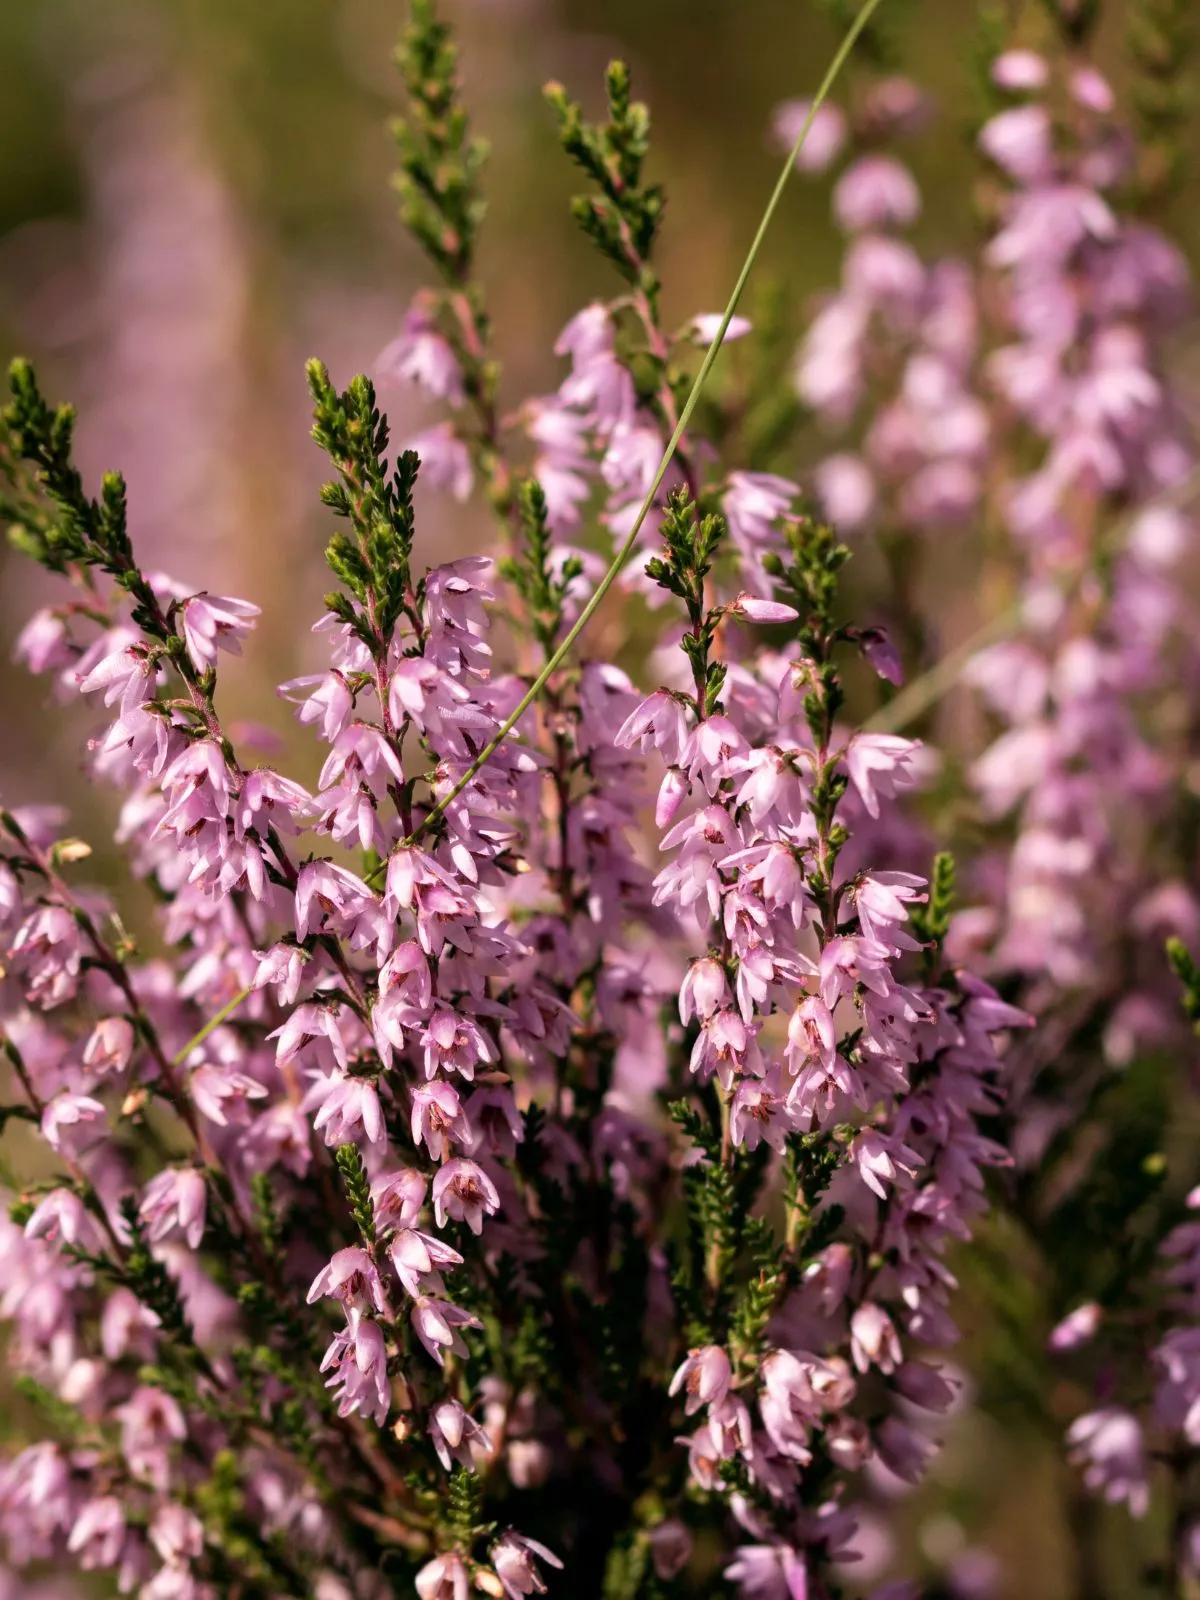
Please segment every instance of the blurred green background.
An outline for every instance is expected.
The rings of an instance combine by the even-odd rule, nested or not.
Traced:
[[[0,0],[0,353],[34,356],[48,392],[79,405],[81,457],[90,472],[120,466],[129,480],[133,527],[144,562],[198,586],[255,599],[266,614],[250,655],[223,675],[226,706],[287,732],[290,722],[273,686],[316,660],[309,632],[322,593],[320,459],[309,442],[303,359],[319,353],[343,382],[393,338],[423,265],[393,216],[387,117],[398,108],[390,51],[404,16],[403,0]],[[655,119],[653,169],[670,196],[660,261],[668,321],[721,307],[778,166],[767,132],[774,104],[815,88],[835,43],[826,15],[810,0],[446,0],[461,37],[466,95],[494,149],[481,265],[510,400],[554,386],[559,368],[550,348],[561,325],[590,296],[612,294],[614,281],[578,235],[565,206],[574,185],[540,96],[542,82],[556,76],[597,110],[603,65],[616,53],[627,57]],[[1048,1422],[1023,1403],[1025,1373],[997,1358],[995,1280],[984,1297],[968,1288],[966,1358],[982,1376],[982,1403],[956,1424],[931,1486],[901,1516],[907,1571],[957,1572],[958,1595],[1091,1600],[1102,1569],[1108,1595],[1139,1595],[1138,1558],[1159,1532],[1089,1506],[1062,1465],[1054,1434],[1080,1406],[1060,1368]],[[916,237],[931,252],[971,245],[970,56],[977,36],[974,0],[907,0],[902,13],[903,65],[938,97],[940,120],[911,150],[927,205]],[[47,711],[42,689],[5,661],[0,668],[4,736],[0,780],[8,803],[54,798],[72,807],[76,830],[98,841],[113,810],[80,776],[81,710]],[[828,184],[797,179],[768,242],[762,272],[783,282],[799,307],[838,274],[839,240],[828,220]],[[1019,1241],[995,1240],[1015,1349],[1038,1349],[1047,1315]],[[491,533],[480,513],[430,500],[421,537],[441,554],[486,545]],[[47,589],[37,574],[0,553],[0,614],[9,640]],[[1194,262],[1200,253],[1200,169],[1167,220]],[[1100,54],[1120,85],[1125,3],[1108,0]],[[421,424],[420,404],[402,390],[383,394],[400,436]],[[959,553],[945,605],[971,604],[969,551]],[[1097,1529],[1084,1564],[1072,1547],[1084,1523]]]

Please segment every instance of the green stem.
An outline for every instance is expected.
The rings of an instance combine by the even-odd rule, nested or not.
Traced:
[[[1023,609],[1019,603],[1010,607],[977,630],[933,667],[906,686],[863,724],[864,732],[897,732],[914,721],[943,697],[957,682],[970,659],[982,649],[1007,637],[1017,629]]]
[[[181,1066],[193,1050],[207,1039],[210,1034],[244,1003],[253,990],[249,987],[242,990],[223,1006],[172,1058],[172,1065]]]

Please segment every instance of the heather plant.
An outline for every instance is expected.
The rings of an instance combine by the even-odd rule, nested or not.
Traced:
[[[0,1472],[0,1527],[12,1565],[70,1564],[153,1600],[217,1596],[581,1596],[827,1600],[849,1594],[880,1499],[922,1479],[967,1380],[954,1349],[958,1272],[1007,1336],[1005,1374],[1080,1469],[1080,1488],[1166,1514],[1145,1582],[1175,1596],[1200,1575],[1197,1163],[1186,1134],[1188,1020],[1200,1015],[1187,709],[1195,664],[1182,588],[1193,448],[1164,354],[1186,308],[1187,269],[1149,215],[1179,175],[1186,15],[1166,0],[1141,0],[1134,27],[1140,146],[1087,53],[1098,8],[1057,0],[1028,39],[985,7],[975,125],[980,161],[976,253],[927,262],[906,238],[921,197],[892,143],[920,135],[933,108],[894,65],[894,22],[835,5],[846,40],[815,99],[779,109],[788,160],[726,310],[669,325],[655,254],[666,198],[654,179],[649,115],[614,62],[597,122],[557,83],[545,97],[581,186],[571,211],[615,280],[562,331],[558,388],[507,409],[476,260],[488,149],[470,128],[449,27],[417,0],[397,57],[408,105],[395,130],[401,215],[431,268],[378,368],[444,407],[442,419],[395,444],[371,380],[307,367],[333,585],[314,628],[326,666],[279,688],[322,749],[315,786],[273,769],[265,741],[222,720],[219,665],[252,636],[259,608],[139,566],[119,474],[88,484],[74,463],[72,409],[48,404],[28,363],[14,363],[0,437],[0,496],[13,543],[62,582],[16,643],[27,667],[104,706],[87,764],[119,797],[118,845],[158,910],[153,944],[85,874],[90,850],[54,805],[0,811],[4,1118],[41,1157],[14,1178],[0,1238],[0,1300],[17,1387],[38,1425]],[[750,269],[793,164],[818,174],[845,155],[832,203],[848,243],[841,284],[809,320],[793,369],[784,362],[778,296],[738,313]],[[1002,615],[948,657],[920,583],[939,541],[978,538]],[[425,567],[417,543],[417,484],[492,508],[494,547]],[[1039,1256],[1040,1315],[1013,1315],[1001,1245],[1015,1227]],[[937,700],[962,676],[990,719],[943,751]],[[851,545],[874,537],[892,579],[878,609],[845,581]],[[1059,1417],[1053,1361],[1087,1351],[1090,1400]],[[595,653],[602,606],[626,622],[619,662]],[[828,94],[857,40],[847,108]],[[736,373],[714,372],[727,341],[747,352]],[[878,1597],[944,1592],[898,1577]],[[791,477],[818,428],[834,439]],[[966,1595],[966,1571],[929,1580]]]

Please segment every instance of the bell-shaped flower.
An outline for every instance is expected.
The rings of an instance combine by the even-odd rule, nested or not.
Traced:
[[[432,1191],[435,1218],[439,1226],[444,1226],[448,1217],[466,1222],[476,1236],[481,1232],[484,1218],[499,1209],[500,1199],[494,1183],[477,1163],[463,1158],[455,1158],[445,1163],[434,1177]]]
[[[672,1378],[669,1393],[673,1396],[682,1390],[685,1395],[685,1413],[692,1416],[702,1406],[711,1406],[726,1398],[732,1379],[732,1370],[728,1354],[719,1346],[709,1345],[692,1349]]]

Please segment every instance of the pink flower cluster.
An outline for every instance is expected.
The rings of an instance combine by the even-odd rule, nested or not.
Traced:
[[[1193,541],[1197,454],[1185,390],[1172,375],[1171,346],[1195,310],[1186,259],[1135,203],[1139,153],[1114,90],[1074,37],[1061,51],[1006,50],[990,62],[990,108],[979,129],[981,237],[974,258],[926,263],[901,235],[916,224],[921,202],[910,173],[883,145],[914,130],[912,118],[889,126],[870,110],[890,79],[870,85],[852,117],[824,110],[817,172],[857,145],[833,192],[834,216],[850,238],[839,290],[819,306],[797,354],[796,390],[825,428],[845,435],[842,450],[814,464],[813,482],[832,517],[879,540],[895,581],[896,625],[922,647],[943,623],[920,602],[923,536],[979,526],[982,582],[1009,601],[1009,619],[967,663],[962,676],[982,700],[987,737],[966,766],[970,796],[986,832],[972,871],[977,904],[955,917],[947,948],[1003,985],[1042,1025],[1010,1054],[1006,1136],[1028,1194],[1013,1205],[1036,1207],[1036,1184],[1078,1186],[1121,1114],[1102,1097],[1156,1051],[1182,1049],[1178,998],[1160,951],[1167,934],[1194,945],[1200,929],[1193,851],[1166,843],[1187,805],[1189,757],[1178,730],[1195,685],[1193,606],[1182,578]],[[1067,1448],[1088,1486],[1142,1515],[1150,1507],[1153,1450],[1184,1475],[1194,1441],[1186,1418],[1198,1383],[1190,1301],[1170,1288],[1188,1282],[1189,1223],[1166,1233],[1164,1271],[1126,1266],[1055,1325],[1048,1346],[1060,1355],[1098,1344],[1092,1375],[1101,1403],[1070,1426]],[[1140,1388],[1139,1357],[1114,1352],[1126,1318],[1157,1330],[1139,1349],[1161,1375],[1155,1400],[1143,1416],[1120,1398]],[[1173,1562],[1194,1573],[1195,1515],[1181,1493]],[[1167,1219],[1196,1171],[1180,1151]],[[1069,1260],[1049,1257],[1046,1271],[1080,1281]]]

